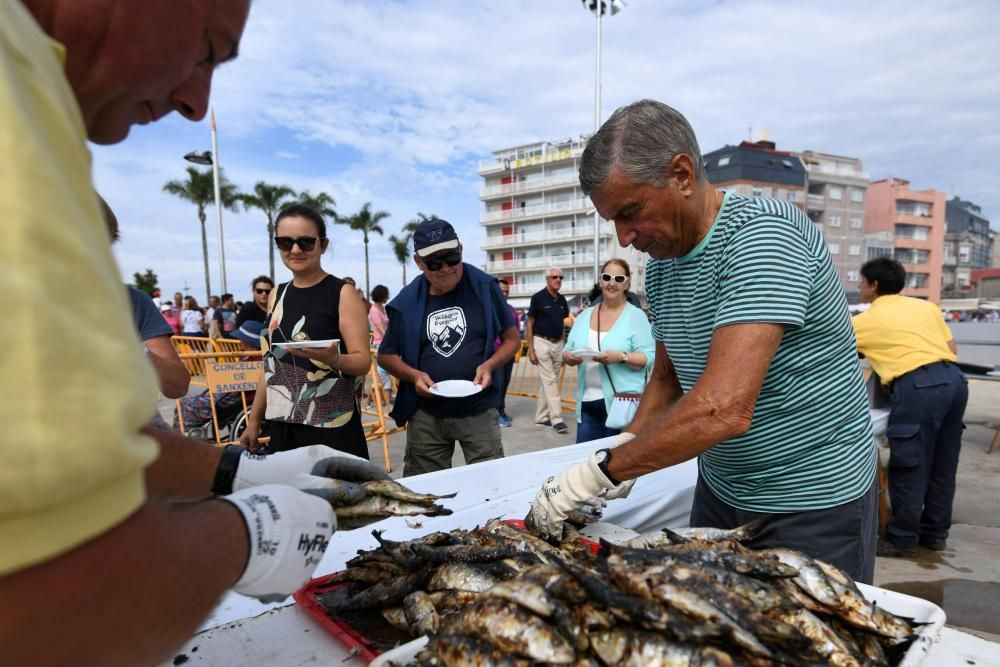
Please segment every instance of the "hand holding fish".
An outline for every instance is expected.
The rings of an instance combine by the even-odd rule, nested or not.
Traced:
[[[353,504],[362,501],[368,494],[360,483],[369,481],[390,480],[389,476],[383,469],[368,461],[323,445],[312,446],[261,456],[246,452],[242,453],[233,481],[233,490],[237,491],[265,484],[285,484],[302,490],[315,491],[334,506]]]
[[[272,484],[249,488],[218,498],[233,505],[240,513],[248,528],[248,557],[245,570],[233,588],[237,592],[268,602],[281,601],[308,581],[321,559],[337,524],[333,508],[329,502],[287,486]]]
[[[576,464],[564,472],[546,479],[535,498],[530,511],[525,520],[526,524],[531,530],[548,539],[562,539],[563,525],[570,513],[579,510],[594,498],[615,487],[599,467],[594,453],[586,461]]]

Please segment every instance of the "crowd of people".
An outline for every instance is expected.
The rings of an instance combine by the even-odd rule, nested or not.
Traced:
[[[268,602],[283,599],[308,581],[337,530],[335,507],[362,501],[365,482],[389,477],[368,458],[359,424],[357,383],[372,363],[368,337],[371,308],[354,285],[326,272],[320,261],[330,246],[323,217],[307,206],[288,206],[277,217],[274,240],[293,279],[276,287],[268,279],[253,284],[264,365],[243,444],[222,449],[149,425],[157,394],[155,348],[135,335],[148,312],[135,313],[114,266],[86,143],[121,143],[133,126],[176,112],[193,121],[205,117],[214,69],[237,55],[250,1],[206,3],[25,0],[0,3],[1,215],[8,233],[0,257],[13,288],[6,297],[10,354],[0,380],[7,437],[0,442],[0,643],[9,664],[157,664],[188,639],[228,589]],[[580,314],[564,343],[567,302],[560,293],[561,271],[554,267],[526,313],[527,354],[544,379],[535,421],[568,432],[552,383],[563,363],[579,366],[579,431],[612,436],[612,444],[543,482],[525,520],[538,534],[558,540],[568,515],[597,499],[622,499],[643,475],[697,457],[699,471],[690,524],[724,529],[755,521],[751,547],[791,547],[838,566],[858,581],[872,583],[876,542],[876,452],[858,356],[859,345],[892,393],[890,485],[900,516],[890,527],[886,555],[906,555],[915,543],[939,549],[947,538],[957,447],[967,390],[954,365],[954,345],[939,316],[897,292],[903,283],[897,266],[874,266],[862,271],[873,306],[853,324],[822,234],[801,209],[787,202],[717,191],[707,180],[695,133],[683,115],[665,104],[646,99],[618,109],[589,140],[580,163],[580,183],[601,216],[614,222],[619,243],[649,254],[646,279],[650,321],[627,303],[630,267],[612,259],[601,268],[599,303]],[[404,476],[449,467],[457,442],[468,464],[501,457],[502,391],[521,337],[499,281],[466,261],[453,225],[436,218],[420,224],[412,236],[419,275],[394,297],[375,300],[382,326],[377,364],[399,382],[391,413],[397,424],[407,424]],[[211,314],[179,293],[161,309],[172,332],[253,338],[255,318],[240,318],[230,294],[208,304]],[[265,454],[260,456],[259,426],[265,418],[272,430]],[[467,389],[444,397],[439,387],[449,380]],[[86,303],[75,298],[82,283],[89,288]]]

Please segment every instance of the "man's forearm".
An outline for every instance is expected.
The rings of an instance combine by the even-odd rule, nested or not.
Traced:
[[[400,380],[414,384],[419,371],[405,362],[400,355],[390,354],[379,354],[377,358],[378,360],[378,365]]]
[[[150,427],[146,427],[141,432],[156,439],[160,447],[160,456],[146,470],[146,483],[149,494],[154,497],[172,500],[193,500],[207,498],[210,494],[223,449],[203,441],[185,437],[175,432]]]
[[[104,666],[154,664],[169,658],[184,641],[188,640],[225,591],[241,577],[248,557],[246,526],[237,509],[226,502],[212,501],[169,507],[151,500],[119,525],[75,549],[42,564],[0,578],[0,640],[5,664],[99,664]]]
[[[533,340],[534,336],[533,329],[533,318],[529,317],[526,322],[525,329],[527,346],[529,350],[533,350]]]

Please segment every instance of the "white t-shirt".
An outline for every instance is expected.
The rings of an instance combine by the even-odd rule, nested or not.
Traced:
[[[600,363],[590,360],[582,362],[586,364],[585,373],[585,384],[582,401],[586,402],[598,400],[604,398],[602,379],[601,375],[605,372],[601,367]],[[593,350],[598,350],[598,332],[592,329],[588,329],[588,347]]]
[[[200,311],[194,310],[183,310],[181,314],[182,328],[182,333],[186,334],[191,333],[200,333],[203,331],[202,324],[204,320],[204,316]]]

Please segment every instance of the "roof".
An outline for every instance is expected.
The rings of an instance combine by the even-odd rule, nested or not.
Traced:
[[[974,270],[971,273],[971,280],[973,283],[977,283],[981,280],[986,279],[995,279],[1000,278],[1000,268],[993,267],[995,268],[990,268]]]
[[[738,146],[729,145],[706,154],[703,157],[708,178],[711,183],[718,184],[744,180],[802,187],[806,185],[807,176],[806,169],[798,157],[787,152],[775,150],[773,142],[763,141],[753,143],[744,141]]]

